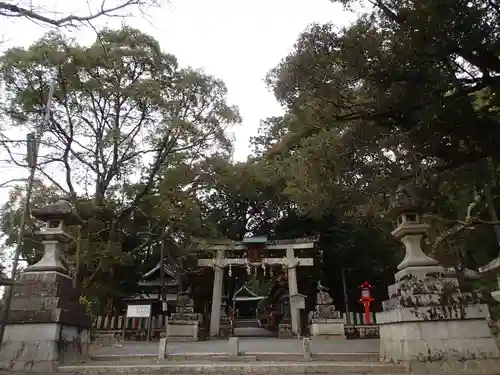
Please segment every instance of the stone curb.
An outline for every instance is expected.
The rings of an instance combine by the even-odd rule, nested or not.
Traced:
[[[170,361],[209,360],[220,361],[230,358],[246,361],[250,360],[257,361],[304,361],[304,353],[284,353],[280,352],[270,353],[245,352],[236,357],[232,357],[225,353],[175,353],[167,354],[167,359]],[[311,353],[312,360],[322,361],[349,362],[378,362],[379,358],[379,353]],[[106,355],[92,356],[90,360],[98,362],[133,362],[146,360],[157,359],[157,355],[153,354],[144,354],[140,355]]]
[[[333,363],[329,362],[312,362],[306,363],[288,362],[279,362],[213,363],[184,363],[152,364],[139,366],[135,365],[90,365],[68,366],[60,366],[57,372],[83,375],[108,374],[169,374],[173,375],[206,374],[249,374],[253,375],[268,374],[323,374],[397,374],[408,373],[408,367],[403,365],[342,362]]]

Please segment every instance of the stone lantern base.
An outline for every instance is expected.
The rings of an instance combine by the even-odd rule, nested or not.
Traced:
[[[167,333],[168,341],[181,342],[199,341],[200,337],[200,331],[202,320],[202,315],[194,312],[193,301],[189,298],[185,297],[184,300],[178,301],[175,313],[172,313],[168,320]]]
[[[445,371],[456,373],[469,371],[473,367],[477,370],[479,365],[486,370],[498,371],[497,364],[500,353],[487,324],[488,306],[479,302],[479,296],[459,292],[457,279],[453,277],[444,277],[444,268],[437,266],[410,267],[396,273],[396,283],[389,287],[389,300],[383,303],[383,312],[377,314],[377,321],[380,326],[380,356],[382,361],[410,363],[415,371],[430,367],[435,371]]]
[[[340,312],[335,310],[335,306],[332,304],[327,305],[316,305],[315,311],[312,314],[309,327],[310,335],[314,338],[345,338],[345,327],[344,320]]]
[[[78,303],[79,294],[73,287],[71,278],[61,273],[53,271],[43,272],[26,272],[21,275],[19,282],[14,285],[11,307],[5,331],[3,344],[0,351],[0,369],[27,372],[55,372],[58,364],[78,360],[87,359],[89,353],[91,321],[84,311],[84,306]]]

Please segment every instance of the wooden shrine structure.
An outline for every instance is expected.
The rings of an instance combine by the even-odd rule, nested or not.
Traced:
[[[299,336],[300,332],[300,308],[303,308],[303,304],[296,302],[303,296],[298,293],[297,273],[295,269],[299,266],[313,266],[314,263],[313,258],[299,258],[295,257],[295,250],[308,249],[312,249],[317,241],[318,237],[286,240],[267,240],[267,237],[249,237],[239,241],[227,241],[213,242],[207,245],[204,249],[216,252],[216,257],[212,259],[198,259],[198,265],[202,267],[212,267],[214,270],[214,280],[210,324],[210,336],[215,337],[219,336],[223,287],[224,268],[233,265],[241,265],[249,267],[260,267],[264,265],[279,265],[287,269],[289,291],[291,311],[292,334]],[[266,258],[262,257],[263,252],[267,250],[284,250],[286,256],[282,258]],[[232,258],[228,256],[231,251],[246,251],[246,258]]]
[[[257,305],[267,297],[258,295],[250,289],[248,287],[247,283],[244,283],[241,287],[237,289],[233,295],[231,303],[231,312],[232,310],[235,315],[232,317],[237,318],[242,316],[239,314],[235,314],[240,308],[240,305],[243,310],[243,314],[247,313],[248,316],[248,309],[253,310],[253,314],[249,314],[251,315],[246,318],[257,318]]]
[[[169,311],[173,309],[177,300],[179,291],[179,275],[169,264],[164,264],[164,280],[161,279],[161,266],[159,262],[154,268],[142,275],[141,279],[138,283],[138,293],[123,299],[127,306],[127,318],[142,318],[149,317],[162,311],[162,295],[161,297],[162,284],[164,285],[166,302],[170,306]],[[137,313],[140,309],[142,313]]]

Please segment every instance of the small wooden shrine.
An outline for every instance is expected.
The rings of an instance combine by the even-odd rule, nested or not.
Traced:
[[[259,303],[267,297],[263,296],[259,296],[250,289],[245,282],[234,294],[232,300],[232,310],[236,313],[234,318],[257,318],[257,308]]]
[[[162,285],[160,263],[157,264],[157,265],[143,275],[138,284],[139,288],[139,292],[135,295],[125,299],[128,305],[152,305],[154,311],[161,311],[161,289]],[[166,290],[166,300],[169,307],[168,311],[172,311],[178,298],[179,286],[179,274],[170,265],[166,264],[164,266],[165,274],[164,283]]]

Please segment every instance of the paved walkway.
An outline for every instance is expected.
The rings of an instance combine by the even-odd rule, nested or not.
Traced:
[[[311,342],[311,349],[312,353],[379,353],[379,339],[351,340],[339,339],[331,340],[313,339]],[[302,341],[297,339],[258,338],[250,337],[240,338],[240,351],[250,353],[284,353],[289,354],[302,353]],[[92,356],[120,356],[157,355],[158,351],[158,342],[124,342],[120,344],[111,346],[95,346],[92,351]],[[217,354],[226,353],[228,346],[228,340],[211,340],[207,341],[186,343],[168,343],[167,347],[170,354],[199,354],[204,353]]]

